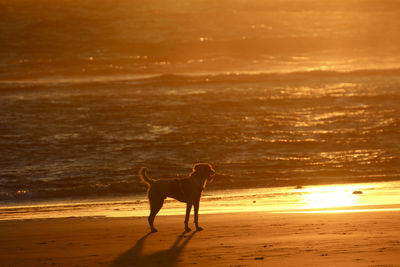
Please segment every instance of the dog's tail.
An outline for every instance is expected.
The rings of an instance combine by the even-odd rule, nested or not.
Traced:
[[[155,181],[153,180],[147,176],[147,168],[145,167],[141,167],[139,171],[139,175],[141,182],[145,183],[149,185],[150,185]]]

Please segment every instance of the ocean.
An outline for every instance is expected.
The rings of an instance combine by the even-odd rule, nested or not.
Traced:
[[[196,162],[211,162],[217,173],[215,181],[207,186],[208,192],[262,188],[289,188],[313,185],[345,184],[400,181],[400,11],[400,2],[388,0],[269,0],[191,1],[87,0],[83,1],[61,0],[0,0],[0,202],[3,207],[36,203],[56,203],[64,201],[96,201],[100,199],[129,199],[134,203],[145,198],[146,187],[138,181],[139,167],[147,166],[151,177],[186,177]]]

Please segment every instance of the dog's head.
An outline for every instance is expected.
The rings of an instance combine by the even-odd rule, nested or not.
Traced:
[[[194,166],[192,175],[197,175],[202,177],[206,177],[208,181],[212,181],[214,179],[212,178],[215,174],[215,171],[210,164],[206,163],[198,163]]]

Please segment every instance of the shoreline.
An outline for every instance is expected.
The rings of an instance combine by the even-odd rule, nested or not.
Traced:
[[[224,214],[228,215],[233,214],[243,214],[260,213],[272,215],[299,214],[297,215],[306,214],[333,214],[356,213],[371,213],[394,212],[400,212],[400,204],[390,204],[388,205],[376,205],[354,206],[348,206],[333,208],[309,209],[283,210],[270,211],[256,210],[229,211],[213,212],[200,212],[199,214],[211,216]],[[138,215],[113,216],[101,215],[85,215],[67,216],[63,215],[50,217],[43,216],[22,218],[0,218],[0,223],[5,222],[36,221],[34,220],[42,221],[51,220],[74,219],[113,219],[136,218],[142,219],[148,217],[149,209],[144,214]],[[157,218],[160,217],[166,218],[167,217],[183,216],[185,212],[185,204],[180,203],[182,207],[172,214],[168,214],[168,212],[163,212],[162,210],[157,214]],[[193,216],[193,211],[192,209],[190,216]]]
[[[324,264],[330,266],[371,266],[382,265],[399,266],[400,258],[400,227],[397,223],[400,219],[400,211],[381,211],[383,212],[343,213],[283,214],[258,212],[212,214],[200,214],[200,224],[205,230],[182,234],[184,215],[158,216],[155,222],[159,232],[150,235],[146,217],[109,218],[101,217],[37,219],[26,220],[0,221],[1,232],[0,257],[0,266],[156,266],[161,263],[165,266],[209,265],[214,266],[320,266]],[[191,216],[189,226],[193,226]]]
[[[201,200],[200,213],[205,214],[236,213],[245,212],[294,213],[357,212],[389,210],[400,210],[400,182],[382,182],[379,183],[310,186],[298,188],[286,187],[233,190],[210,191],[206,190]],[[128,198],[98,199],[79,201],[66,201],[39,203],[25,203],[0,206],[0,221],[6,220],[77,217],[139,217],[148,216],[149,206],[146,196],[141,196],[132,196]],[[179,215],[184,213],[185,204],[169,198],[166,202],[158,215]],[[355,191],[360,193],[354,194]]]

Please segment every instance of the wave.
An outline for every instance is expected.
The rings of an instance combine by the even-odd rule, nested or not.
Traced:
[[[400,76],[400,68],[391,68],[389,69],[361,69],[346,71],[324,70],[311,70],[287,72],[228,72],[198,73],[174,73],[152,74],[127,74],[117,75],[95,74],[87,76],[66,76],[60,75],[56,77],[44,77],[28,79],[8,79],[0,80],[0,88],[3,87],[7,88],[13,85],[20,86],[41,86],[61,84],[89,84],[126,83],[132,85],[155,84],[192,84],[215,83],[246,83],[269,82],[292,81],[298,81],[315,78],[356,77],[393,76]]]
[[[195,74],[165,74],[155,75],[155,76],[136,80],[145,83],[230,83],[245,82],[243,83],[254,82],[283,81],[300,80],[311,78],[349,77],[376,76],[395,76],[400,75],[400,68],[394,68],[392,69],[361,69],[349,71],[319,70],[284,72],[280,73],[276,72],[271,73],[265,72],[229,72],[217,73]]]
[[[144,193],[146,189],[135,176],[139,167],[148,166],[157,172],[153,177],[169,177],[169,171],[185,174],[195,161],[211,162],[220,175],[208,189],[291,186],[320,184],[394,180],[400,180],[398,165],[399,148],[394,141],[398,136],[399,85],[400,69],[360,69],[351,71],[314,70],[283,73],[259,73],[239,72],[111,76],[91,76],[57,79],[41,79],[36,88],[21,83],[13,88],[4,86],[1,108],[3,157],[0,174],[0,202],[41,199],[79,198],[129,195],[133,193]],[[53,86],[56,82],[65,84]],[[24,87],[34,90],[21,90]]]

